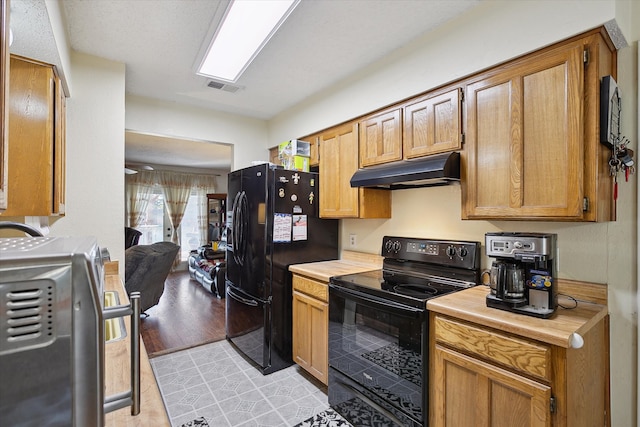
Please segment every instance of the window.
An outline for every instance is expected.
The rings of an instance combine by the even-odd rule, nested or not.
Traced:
[[[141,224],[137,227],[142,233],[138,244],[150,244],[165,240],[170,242],[170,237],[171,223],[166,211],[164,197],[161,188],[156,188],[152,193]],[[198,196],[194,190],[190,196],[187,206],[178,231],[180,234],[181,260],[186,260],[191,250],[195,250],[204,243],[200,243],[200,227],[198,221]]]
[[[187,259],[191,250],[195,250],[200,246],[207,242],[200,242],[201,236],[200,226],[198,222],[198,196],[196,193],[192,191],[180,226],[181,258],[183,260]]]
[[[163,231],[165,228],[165,221],[168,229],[170,227],[170,223],[165,211],[164,196],[160,188],[155,188],[150,196],[145,213],[141,222],[137,227],[142,234],[139,240],[139,244],[150,244],[164,240],[163,235]]]

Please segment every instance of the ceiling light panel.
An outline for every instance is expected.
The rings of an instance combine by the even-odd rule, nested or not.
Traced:
[[[235,82],[301,0],[236,0],[231,3],[224,18],[209,47],[201,65],[198,74],[231,82]]]

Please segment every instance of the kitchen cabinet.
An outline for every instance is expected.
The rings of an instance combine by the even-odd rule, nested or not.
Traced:
[[[612,194],[612,179],[609,175],[608,160],[609,152],[599,141],[599,90],[601,77],[615,74],[616,54],[605,35],[597,29],[580,37],[569,40],[493,69],[468,81],[465,91],[466,120],[462,178],[462,219],[514,219],[592,221],[615,220],[615,207]]]
[[[399,107],[377,113],[373,115],[366,117],[359,121],[359,126],[360,132],[359,141],[360,167],[363,167],[400,160],[402,159],[402,111]]]
[[[293,361],[326,385],[328,381],[328,283],[293,274],[293,298],[292,309],[293,327],[292,345]]]
[[[8,206],[3,216],[52,216],[63,215],[65,211],[65,166],[66,162],[65,141],[65,99],[61,83],[53,66],[18,56],[11,56],[10,63],[11,72],[10,77],[9,139],[8,150],[10,178],[8,182]]]
[[[408,101],[403,108],[404,123],[403,132],[403,159],[410,159],[423,156],[462,149],[462,123],[461,110],[462,92],[461,87],[433,93]]]
[[[483,305],[487,291],[486,287],[459,292],[442,302],[429,301],[431,342],[430,347],[430,426],[438,427],[467,425],[492,427],[531,426],[597,426],[610,425],[608,404],[609,358],[608,316],[605,307],[581,301],[575,310],[563,310],[551,319],[539,319],[489,308]],[[571,339],[574,329],[584,340],[582,347],[572,348]]]
[[[310,167],[317,167],[319,164],[319,146],[320,134],[316,134],[298,138],[299,140],[306,141],[310,143],[310,156],[309,163]]]
[[[269,150],[269,161],[274,164],[279,165],[281,164],[279,156],[279,147],[277,146],[270,149]]]
[[[320,193],[320,216],[324,218],[391,218],[391,196],[389,191],[380,189],[366,188],[351,188],[350,179],[358,168],[359,157],[358,130],[358,122],[351,122],[322,132],[320,139],[319,155],[321,160],[319,165]]]
[[[10,8],[10,0],[0,2],[0,104],[1,108],[0,127],[0,212],[7,208],[7,185],[8,157],[7,153],[8,133],[8,103],[9,65],[10,58],[9,54],[10,24],[9,26]]]

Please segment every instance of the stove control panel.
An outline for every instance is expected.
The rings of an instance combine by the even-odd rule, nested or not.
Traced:
[[[383,238],[382,251],[382,256],[386,258],[410,261],[423,262],[432,264],[462,268],[475,269],[479,268],[480,258],[480,242],[411,238],[386,236]]]

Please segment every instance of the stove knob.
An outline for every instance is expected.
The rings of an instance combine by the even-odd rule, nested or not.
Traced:
[[[396,253],[400,251],[401,247],[401,245],[399,241],[395,241],[393,244],[393,249]]]
[[[450,257],[451,259],[454,255],[455,257],[456,250],[455,252],[455,248],[453,245],[449,245],[446,250],[446,255]]]
[[[458,255],[462,258],[463,258],[468,255],[468,251],[466,247],[462,246],[464,247],[460,247],[458,251]]]
[[[393,248],[393,242],[389,241],[386,241],[385,244],[385,248],[387,252],[391,252]]]

